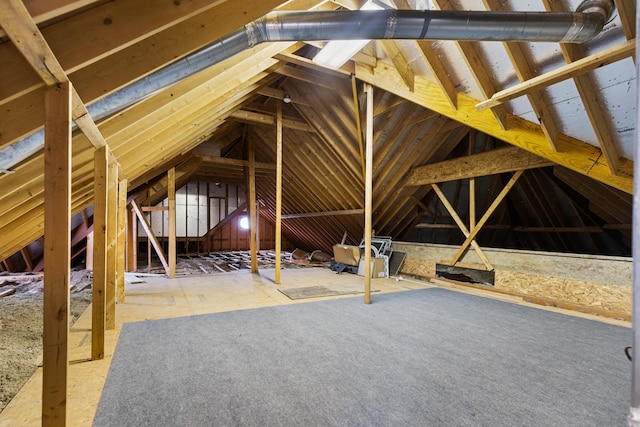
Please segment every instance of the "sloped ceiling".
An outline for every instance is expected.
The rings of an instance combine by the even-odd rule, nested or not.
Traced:
[[[153,185],[155,201],[165,197],[161,181],[168,168],[176,167],[179,183],[192,178],[244,183],[247,148],[254,146],[258,173],[257,192],[267,216],[275,217],[275,105],[288,93],[293,101],[283,106],[284,121],[283,214],[283,228],[288,240],[307,248],[328,249],[347,232],[349,243],[359,242],[363,229],[364,182],[358,123],[364,128],[363,82],[374,85],[374,230],[398,238],[406,237],[430,214],[434,196],[429,185],[407,186],[407,180],[414,168],[492,148],[478,143],[489,138],[499,146],[514,145],[548,160],[587,216],[597,217],[598,226],[623,231],[617,238],[628,240],[630,219],[635,121],[635,1],[616,0],[617,12],[600,36],[587,44],[408,41],[373,41],[340,70],[327,70],[310,61],[322,43],[288,42],[262,44],[213,66],[97,122],[98,127],[128,182],[131,195]],[[51,0],[28,0],[24,3],[85,105],[185,56],[278,7],[291,10],[359,8],[363,1],[269,0],[170,1],[142,0],[134,2]],[[0,261],[43,235],[43,154],[35,153],[0,175]],[[5,149],[43,126],[45,85],[3,31],[0,48],[0,151]],[[83,133],[74,133],[72,212],[78,213],[93,203],[93,146]],[[476,10],[573,11],[580,2],[539,0],[525,2],[429,0],[427,6],[433,9]],[[219,144],[221,157],[204,154],[198,148],[203,142]],[[390,4],[398,8],[414,7],[416,2],[396,0]],[[546,189],[540,185],[519,190],[530,196]],[[335,214],[296,218],[295,214],[324,212]],[[476,108],[484,100],[496,101],[491,108]],[[585,58],[580,68],[570,65]]]

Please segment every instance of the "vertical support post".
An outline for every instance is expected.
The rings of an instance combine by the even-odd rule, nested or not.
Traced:
[[[257,250],[257,223],[256,200],[255,173],[255,155],[253,139],[252,137],[247,138],[248,142],[249,177],[249,204],[248,204],[250,215],[250,241],[251,263],[251,269],[252,273],[258,273]]]
[[[96,150],[94,154],[94,239],[93,262],[92,307],[92,337],[91,360],[104,359],[106,315],[106,270],[107,266],[106,243],[106,232],[108,217],[107,213],[108,195],[108,154],[106,146]]]
[[[125,242],[126,216],[127,212],[126,207],[128,181],[125,179],[121,179],[118,185],[118,196],[117,219],[117,270],[116,274],[117,280],[117,303],[124,303],[125,297]]]
[[[45,171],[44,194],[45,202],[44,275],[43,349],[42,426],[66,426],[66,420],[69,317],[70,306],[69,287],[71,253],[70,255],[71,179],[71,82],[65,82],[47,90],[45,94]]]
[[[640,178],[640,133],[636,130],[635,134],[634,171],[633,211],[632,228],[632,246],[633,266],[632,289],[632,319],[633,323],[632,332],[632,360],[631,383],[631,398],[630,413],[628,417],[628,423],[630,427],[640,427],[640,307]],[[640,98],[640,86],[637,86],[636,97],[636,105],[638,106]],[[640,26],[640,9],[637,9],[636,23]],[[640,79],[640,65],[636,62],[636,75]],[[636,59],[640,54],[640,45],[636,45]],[[637,120],[640,120],[640,108],[636,108]]]
[[[282,151],[283,139],[282,108],[282,102],[278,101],[276,104],[276,128],[277,132],[276,163],[276,201],[275,224],[275,250],[276,254],[275,267],[275,283],[280,285],[281,281],[281,224],[282,202],[282,169],[283,155]]]
[[[107,214],[108,218],[106,231],[107,245],[106,288],[105,296],[106,298],[106,329],[111,330],[115,329],[116,293],[117,248],[117,216],[118,194],[118,165],[109,152],[108,173],[108,195]]]
[[[373,188],[372,184],[373,176],[373,87],[369,84],[365,84],[366,100],[366,130],[365,143],[366,147],[365,152],[365,224],[364,230],[365,248],[364,272],[365,278],[365,304],[371,304],[371,249],[372,227],[372,194]]]
[[[169,278],[176,278],[176,263],[177,259],[176,248],[176,200],[175,177],[175,168],[170,168],[167,173],[168,183],[168,196],[169,218],[169,231],[168,254],[169,271],[168,272]]]
[[[475,195],[476,191],[476,181],[475,177],[471,177],[469,181],[469,229],[472,230],[476,227],[476,199]],[[472,155],[474,152],[477,131],[471,129],[469,136],[469,145],[468,154]]]
[[[127,208],[128,215],[127,224],[127,234],[126,243],[127,241],[126,260],[127,260],[126,267],[127,271],[135,271],[137,268],[137,247],[138,249],[137,241],[138,237],[137,232],[137,218],[135,212],[130,205]]]
[[[88,270],[93,270],[93,254],[94,236],[94,232],[92,231],[87,234],[86,241],[85,264],[85,268]]]

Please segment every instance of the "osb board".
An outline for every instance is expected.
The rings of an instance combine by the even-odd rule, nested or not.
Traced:
[[[496,270],[495,289],[536,297],[541,297],[559,301],[594,307],[609,311],[625,314],[631,314],[632,288],[628,286],[624,286],[585,281],[510,271]]]
[[[413,275],[423,277],[435,277],[436,273],[436,263],[422,259],[414,258],[407,256],[402,266],[400,273],[402,274]]]
[[[594,278],[605,279],[607,284],[624,285],[631,287],[633,266],[632,259],[628,257],[599,256],[578,254],[553,253],[537,251],[523,251],[492,248],[482,248],[483,251],[496,270],[515,271],[546,276],[561,277],[573,280],[591,282]],[[401,251],[407,253],[407,257],[438,263],[452,259],[458,248],[458,246],[418,243],[393,242],[392,247],[394,251]],[[469,249],[460,262],[467,264],[483,264],[473,249]]]

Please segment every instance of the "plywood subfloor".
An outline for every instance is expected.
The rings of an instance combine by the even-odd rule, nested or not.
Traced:
[[[91,426],[123,323],[245,309],[288,304],[295,304],[324,299],[355,297],[351,295],[303,300],[291,300],[280,292],[274,282],[274,270],[262,270],[258,276],[245,271],[212,275],[181,277],[171,280],[164,277],[144,277],[145,282],[127,285],[125,303],[117,305],[116,329],[107,333],[105,339],[105,360],[89,361],[91,342],[91,311],[90,306],[72,327],[70,338],[70,360],[68,389],[67,424],[80,427]],[[42,368],[40,368],[0,415],[0,427],[41,425]],[[350,284],[364,279],[350,274],[338,274],[326,268],[306,268],[293,270],[282,270],[282,287],[304,287],[318,285],[330,285]],[[433,287],[429,282],[391,279],[376,279],[371,283],[382,293]],[[483,294],[482,290],[463,290],[472,293]],[[377,293],[372,295],[374,305]],[[514,299],[518,304],[524,302]],[[626,322],[618,323],[629,326]]]

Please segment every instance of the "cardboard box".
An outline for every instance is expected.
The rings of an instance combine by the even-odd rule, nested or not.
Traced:
[[[385,262],[384,258],[371,258],[371,278],[385,278],[385,273],[384,268],[385,266],[384,262]],[[362,258],[359,263],[358,270],[358,276],[364,276],[364,258]]]
[[[337,244],[333,246],[334,258],[336,262],[354,266],[358,266],[360,259],[360,248],[357,246]]]

